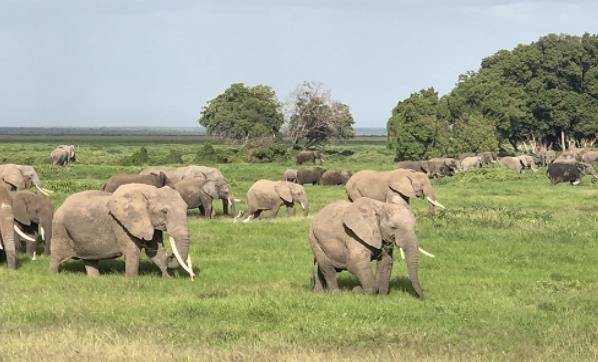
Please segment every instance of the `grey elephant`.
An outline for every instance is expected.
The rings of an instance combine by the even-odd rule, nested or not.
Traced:
[[[189,252],[190,242],[187,221],[187,205],[178,192],[168,187],[158,188],[149,185],[137,184],[128,184],[121,187],[111,194],[103,191],[85,191],[70,195],[56,211],[53,223],[53,236],[51,244],[51,258],[49,269],[50,273],[57,273],[61,263],[72,258],[80,259],[84,262],[86,271],[89,276],[95,276],[99,274],[98,264],[100,260],[124,256],[126,276],[136,276],[138,272],[140,254],[142,249],[154,264],[160,269],[163,277],[169,277],[180,265],[193,279],[194,273]],[[167,231],[170,236],[169,241],[174,255],[167,255],[162,238],[162,231]]]
[[[429,209],[431,213],[435,213],[437,207],[444,208],[444,206],[437,201],[435,192],[426,174],[406,169],[400,169],[391,171],[379,171],[365,170],[357,172],[350,178],[345,187],[349,200],[354,201],[362,197],[366,197],[385,202],[392,202],[408,206],[410,198],[415,197],[423,198],[427,200],[429,204]]]
[[[353,290],[372,294],[388,294],[393,263],[393,248],[395,243],[404,252],[408,274],[415,292],[420,299],[425,299],[419,280],[418,265],[420,249],[415,231],[416,220],[409,207],[379,201],[364,197],[352,203],[344,200],[335,201],[322,209],[313,217],[309,232],[309,242],[314,255],[313,291],[334,290],[339,290],[336,275],[338,271],[347,270],[358,278],[360,286]],[[373,260],[377,261],[376,274],[372,273],[371,264]]]
[[[425,166],[426,172],[429,177],[435,177],[433,178],[448,176],[452,176],[456,174],[461,167],[461,162],[454,158],[433,158],[426,161]]]
[[[319,167],[311,167],[307,168],[301,168],[297,170],[297,183],[302,185],[306,184],[310,184],[315,185],[320,184],[320,180],[326,169]]]
[[[520,162],[522,166],[522,170],[526,169],[530,169],[534,172],[538,171],[537,170],[537,167],[535,162],[533,156],[527,155],[518,155],[520,156],[516,156],[516,157]]]
[[[42,193],[48,196],[52,191],[44,188],[38,175],[34,168],[28,165],[4,164],[0,166],[0,184],[2,183],[6,184],[11,191],[23,190],[33,185]]]
[[[466,171],[474,169],[481,168],[483,164],[482,163],[482,157],[480,156],[468,156],[461,160],[461,167],[463,171]]]
[[[15,224],[26,234],[28,238],[21,238],[25,241],[27,254],[34,260],[36,259],[36,244],[38,235],[44,243],[44,255],[49,256],[52,236],[52,225],[54,210],[53,205],[49,197],[40,193],[35,193],[28,191],[10,192],[12,201]]]
[[[592,182],[596,182],[598,180],[598,176],[590,163],[578,162],[574,163],[560,163],[554,162],[547,166],[547,175],[552,185],[562,182],[569,182],[573,185],[578,185],[584,175],[592,175]]]
[[[127,184],[134,184],[132,183],[151,185],[159,188],[163,187],[167,185],[168,180],[164,172],[160,172],[158,175],[154,174],[145,175],[141,175],[121,174],[110,177],[106,183],[102,186],[101,190],[112,193],[121,186]]]
[[[512,170],[518,173],[521,173],[524,167],[520,159],[516,157],[506,156],[505,157],[501,157],[499,160],[500,165],[505,168]]]
[[[299,203],[303,209],[304,216],[307,216],[309,212],[309,205],[307,195],[303,186],[294,183],[283,181],[257,180],[250,188],[247,193],[246,197],[249,215],[243,222],[248,222],[253,219],[259,217],[262,211],[267,210],[271,211],[273,218],[277,216],[279,209],[284,205],[287,209],[287,214],[290,216],[294,214],[293,207],[295,203]]]
[[[396,167],[398,169],[408,169],[420,172],[428,173],[428,169],[427,162],[425,161],[420,160],[414,161],[406,160],[408,161],[401,161],[397,162]]]
[[[51,152],[50,157],[52,165],[63,166],[76,162],[76,154],[74,145],[59,145]]]
[[[480,156],[482,166],[491,165],[489,164],[497,163],[498,159],[496,153],[488,151],[484,152],[482,152],[477,156]]]
[[[189,209],[199,208],[200,214],[207,218],[212,218],[212,204],[213,200],[218,199],[227,200],[231,205],[235,204],[230,187],[227,183],[221,180],[214,181],[197,178],[193,178],[183,180],[175,184],[173,187],[181,196],[186,203]]]
[[[324,156],[322,152],[318,150],[302,150],[298,152],[296,159],[297,164],[301,165],[302,164],[306,162],[311,162],[315,164],[318,160],[320,164],[324,161]]]
[[[345,170],[327,169],[321,176],[319,182],[320,185],[345,185],[354,173],[349,170]]]
[[[282,181],[294,182],[297,183],[297,169],[286,169],[284,172],[282,177]]]
[[[15,236],[15,232],[25,240],[31,242],[35,242],[35,240],[24,233],[14,221],[14,212],[12,198],[9,192],[9,188],[2,184],[0,184],[0,252],[4,253],[7,263],[8,269],[16,269],[17,264],[17,260],[16,256],[17,252],[17,245]]]

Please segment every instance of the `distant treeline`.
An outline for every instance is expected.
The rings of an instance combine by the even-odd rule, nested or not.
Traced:
[[[432,88],[422,90],[399,102],[387,124],[387,141],[389,146],[395,150],[399,159],[424,159],[441,155],[455,155],[461,152],[495,151],[505,147],[517,149],[521,143],[547,146],[556,149],[566,148],[571,142],[582,146],[595,142],[598,137],[598,35],[586,33],[582,36],[560,35],[550,34],[528,45],[520,45],[511,51],[502,50],[482,60],[480,70],[461,75],[457,84],[450,93],[442,97]]]

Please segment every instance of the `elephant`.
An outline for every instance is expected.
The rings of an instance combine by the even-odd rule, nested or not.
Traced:
[[[145,249],[145,253],[160,270],[163,277],[168,277],[180,266],[194,279],[194,273],[189,252],[190,241],[187,223],[187,205],[178,193],[169,187],[157,188],[151,185],[137,184],[128,184],[121,187],[111,194],[103,191],[85,191],[70,195],[55,212],[53,223],[53,236],[51,244],[51,259],[49,267],[49,273],[57,273],[61,263],[72,258],[83,260],[87,274],[91,276],[99,275],[98,260],[117,258],[124,255],[126,276],[137,276],[141,249]],[[167,254],[163,244],[162,230],[170,234],[169,240],[174,256]]]
[[[16,256],[17,252],[15,233],[28,242],[35,242],[35,239],[32,238],[24,233],[15,222],[14,217],[14,211],[12,198],[9,191],[9,188],[1,184],[0,185],[0,251],[3,251],[6,259],[8,268],[14,270],[17,266],[17,260]]]
[[[518,173],[522,172],[524,166],[521,161],[518,157],[517,157],[506,156],[499,159],[499,162],[501,166],[514,171]]]
[[[350,178],[353,174],[353,172],[348,170],[344,170],[328,169],[322,175],[320,179],[320,185],[345,185]]]
[[[401,161],[396,164],[396,168],[399,169],[410,169],[415,171],[427,173],[428,171],[427,161]]]
[[[429,177],[436,177],[453,176],[461,167],[461,163],[459,160],[452,158],[433,158],[425,161],[425,165],[426,172]]]
[[[436,211],[436,207],[444,209],[444,206],[438,202],[433,188],[426,174],[407,169],[398,169],[390,171],[380,171],[365,170],[357,172],[350,178],[345,187],[348,197],[350,201],[355,201],[361,197],[366,197],[385,202],[392,202],[404,205],[409,205],[409,198],[416,197],[425,198],[430,204],[429,210],[433,215]]]
[[[598,163],[598,151],[591,150],[586,152],[582,155],[582,161],[586,163],[591,164]]]
[[[282,181],[294,182],[297,183],[297,169],[286,169],[283,174],[282,179]]]
[[[472,157],[477,156],[476,153],[472,152],[463,152],[458,155],[458,159],[461,161],[468,157]]]
[[[35,193],[28,191],[18,191],[10,193],[12,201],[15,224],[27,234],[30,238],[23,238],[26,243],[26,250],[28,255],[32,260],[36,260],[36,239],[38,235],[44,243],[44,255],[49,256],[52,236],[52,223],[54,212],[54,208],[50,199],[46,196],[40,193]]]
[[[181,195],[181,196],[187,205],[188,209],[198,208],[201,214],[208,218],[212,218],[212,203],[214,199],[219,199],[226,200],[230,205],[235,205],[230,187],[227,183],[221,180],[214,181],[198,178],[191,178],[180,181],[172,187]]]
[[[55,165],[62,166],[75,162],[76,160],[75,145],[59,145],[51,152],[50,156],[51,162],[52,160],[52,165],[57,166]]]
[[[566,163],[571,164],[575,164],[580,161],[582,161],[582,157],[578,152],[569,150],[567,151],[562,152],[554,159],[553,163],[559,163],[564,164]]]
[[[321,151],[317,150],[302,150],[298,152],[296,159],[297,164],[301,165],[302,164],[306,162],[311,162],[315,164],[318,160],[320,164],[323,163],[324,157],[323,153]]]
[[[598,176],[591,165],[585,162],[567,163],[558,163],[554,162],[548,166],[547,175],[552,185],[568,181],[573,185],[577,185],[581,182],[581,178],[585,175],[592,175],[592,182],[596,182],[598,180]]]
[[[556,159],[556,152],[552,150],[548,150],[546,151],[541,151],[535,152],[532,156],[536,165],[542,166],[546,166],[551,163]]]
[[[312,167],[308,168],[301,168],[297,170],[297,183],[301,185],[308,184],[317,185],[315,184],[320,184],[320,180],[326,169],[319,167]]]
[[[281,206],[285,205],[287,209],[287,214],[290,216],[294,214],[293,205],[297,202],[303,207],[303,216],[308,216],[309,210],[309,205],[306,192],[303,186],[294,183],[283,181],[274,181],[261,179],[255,182],[248,191],[246,196],[249,216],[242,222],[248,222],[253,219],[259,217],[262,211],[267,210],[271,210],[273,219],[276,217]]]
[[[4,164],[0,166],[0,184],[3,183],[9,187],[10,191],[14,191],[26,189],[32,184],[42,193],[48,196],[53,192],[43,187],[37,173],[33,167],[28,165]]]
[[[415,292],[420,299],[425,299],[419,280],[418,271],[419,252],[429,254],[419,247],[415,231],[416,220],[409,206],[387,203],[365,197],[352,202],[344,200],[338,200],[321,209],[313,218],[309,230],[309,242],[314,255],[313,282],[313,291],[318,292],[326,290],[338,291],[336,272],[347,270],[358,278],[361,287],[353,288],[355,292],[386,295],[389,291],[393,262],[393,244],[400,248],[405,256],[408,274]],[[377,261],[376,274],[372,273],[371,264],[373,260]]]
[[[522,166],[522,170],[525,169],[530,169],[534,172],[538,171],[537,170],[537,167],[534,160],[533,156],[527,155],[520,155],[515,157],[520,160]]]
[[[482,166],[482,157],[480,156],[468,156],[461,160],[461,166],[463,171],[467,171],[472,169],[481,168]]]
[[[158,175],[154,174],[146,175],[139,175],[121,174],[110,177],[106,183],[102,186],[101,190],[112,193],[121,186],[127,184],[145,184],[154,186],[158,188],[164,187],[167,184],[168,180],[164,172],[160,172]]]

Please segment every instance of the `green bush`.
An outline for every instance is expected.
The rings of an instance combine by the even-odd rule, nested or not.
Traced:
[[[232,163],[232,158],[230,154],[223,150],[217,149],[210,143],[205,143],[200,149],[195,156],[193,160],[194,163]]]
[[[243,154],[244,152],[245,157],[248,162],[263,163],[277,161],[283,161],[288,159],[290,155],[290,149],[289,145],[282,143],[273,143],[273,144],[262,146],[245,146]]]
[[[174,149],[170,149],[168,154],[167,154],[163,160],[163,163],[168,164],[180,164],[184,163],[182,158],[183,154],[181,151]]]
[[[140,149],[131,155],[123,158],[120,163],[121,165],[130,166],[139,166],[146,165],[149,161],[149,156],[148,151],[145,147],[141,147]]]

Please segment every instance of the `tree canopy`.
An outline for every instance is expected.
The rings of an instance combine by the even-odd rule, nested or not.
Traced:
[[[263,85],[248,87],[241,83],[237,83],[232,85],[222,93],[207,103],[202,112],[198,123],[206,128],[209,135],[213,135],[237,142],[246,143],[250,140],[261,138],[274,138],[279,132],[284,120],[281,110],[282,105],[278,100],[274,91],[271,87]]]

